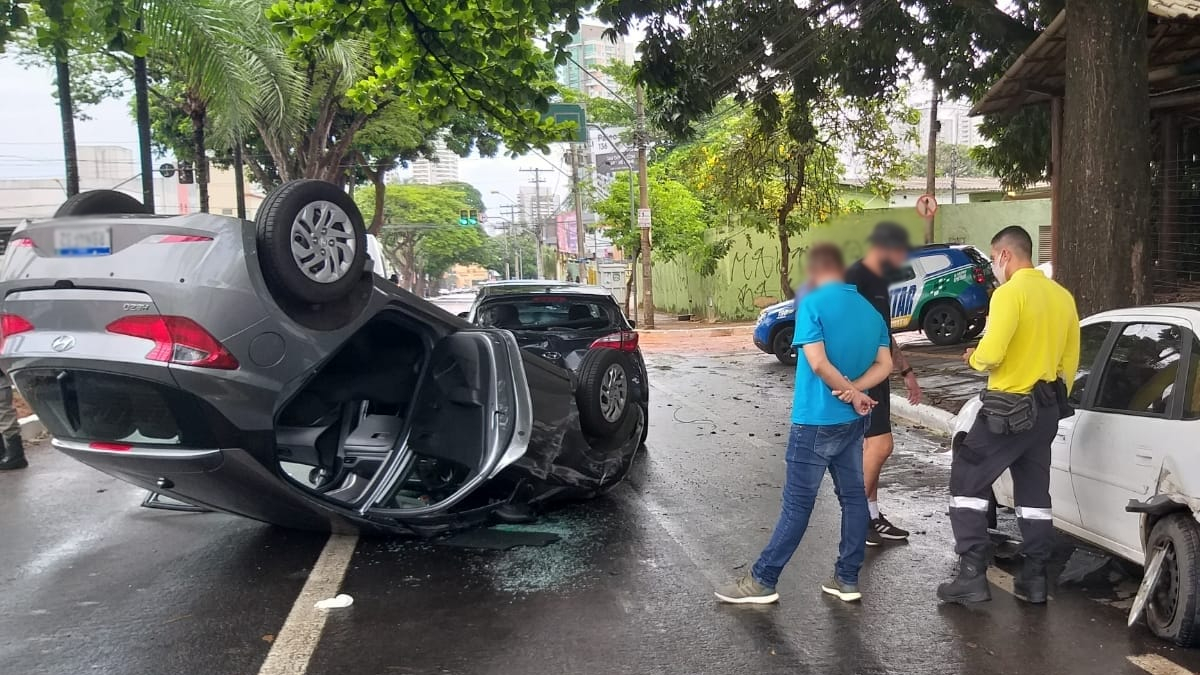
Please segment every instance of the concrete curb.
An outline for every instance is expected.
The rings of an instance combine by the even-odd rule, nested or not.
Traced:
[[[955,416],[948,412],[927,404],[912,405],[905,397],[893,394],[891,398],[891,406],[893,414],[942,435],[952,436]]]
[[[26,441],[34,441],[42,438],[48,434],[46,428],[37,415],[31,415],[19,419],[21,437]]]

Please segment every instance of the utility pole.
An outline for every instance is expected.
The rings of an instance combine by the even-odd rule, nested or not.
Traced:
[[[545,279],[544,262],[544,227],[541,208],[540,185],[544,181],[541,177],[541,173],[549,171],[536,167],[529,169],[519,169],[523,173],[534,173],[533,181],[535,188],[535,231],[537,243],[537,257],[536,261],[537,275],[539,280]]]
[[[639,202],[641,212],[649,210],[647,166],[644,100],[644,90],[639,84],[636,91],[636,135],[638,158]],[[643,317],[640,325],[647,329],[654,329],[654,309],[652,285],[651,248],[651,232],[650,223],[646,223],[641,229],[642,309]]]
[[[511,204],[499,207],[508,221],[508,233],[509,235],[506,239],[506,246],[513,243],[514,230],[518,229],[517,223],[518,221],[519,206]],[[513,247],[516,256],[515,263],[516,268],[515,272],[518,279],[522,278],[522,271],[520,265],[520,254],[519,244]],[[510,273],[507,278],[512,279],[513,277]],[[506,260],[506,268],[509,262]]]
[[[577,239],[576,253],[581,265],[586,255],[586,229],[583,220],[582,192],[580,183],[579,168],[583,158],[583,144],[572,144],[572,150],[571,155],[573,196],[575,212]]]
[[[930,105],[926,175],[926,195],[936,196],[936,146],[940,125],[938,118],[938,106],[940,99],[939,82],[932,80],[932,94]],[[926,218],[925,239],[926,244],[932,244],[935,238],[934,227],[934,214],[932,210]]]

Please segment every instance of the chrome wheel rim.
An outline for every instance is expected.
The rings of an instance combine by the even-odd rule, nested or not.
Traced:
[[[310,280],[324,284],[336,282],[349,274],[355,254],[356,245],[354,229],[349,216],[343,209],[328,201],[313,201],[302,208],[293,221],[290,234],[292,255],[300,271]]]
[[[607,369],[601,381],[600,394],[600,403],[601,413],[604,419],[609,422],[614,422],[618,420],[623,412],[628,396],[628,387],[625,372],[621,366],[614,364]]]

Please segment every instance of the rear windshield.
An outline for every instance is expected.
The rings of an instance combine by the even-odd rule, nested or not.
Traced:
[[[17,387],[52,435],[58,438],[91,442],[117,442],[137,445],[202,447],[210,444],[212,435],[207,431],[195,405],[189,405],[190,394],[149,381],[115,374],[84,371],[32,370],[13,374]]]
[[[489,301],[478,312],[477,321],[480,325],[513,330],[618,330],[623,323],[618,309],[613,302],[593,298],[545,295],[539,296],[505,297]]]
[[[986,267],[990,265],[990,261],[978,248],[971,246],[966,246],[962,249],[973,264]]]

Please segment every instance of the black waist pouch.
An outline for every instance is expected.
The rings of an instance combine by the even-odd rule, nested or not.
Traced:
[[[1023,433],[1032,429],[1037,421],[1038,409],[1037,394],[1016,394],[989,390],[983,393],[981,414],[989,432],[999,435],[1007,435]]]

